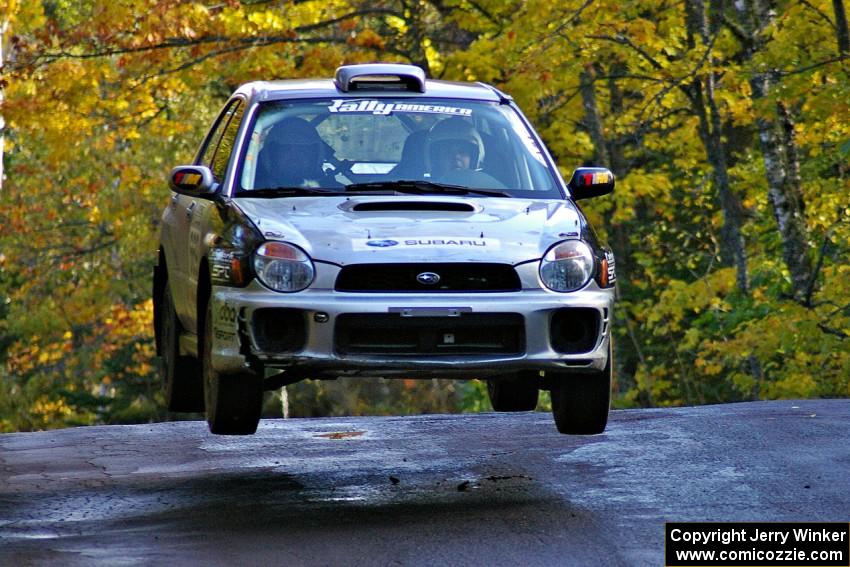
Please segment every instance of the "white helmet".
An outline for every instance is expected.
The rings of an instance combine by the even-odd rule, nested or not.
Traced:
[[[432,171],[439,162],[439,156],[447,154],[452,144],[463,144],[469,148],[471,158],[470,163],[470,169],[479,169],[484,159],[484,146],[481,136],[471,123],[459,117],[452,117],[441,121],[433,125],[429,131],[426,143],[426,159],[429,170]]]

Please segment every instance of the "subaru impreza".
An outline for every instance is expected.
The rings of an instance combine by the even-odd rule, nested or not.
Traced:
[[[210,430],[217,434],[252,434],[261,416],[263,393],[301,380],[349,377],[484,379],[495,411],[534,411],[540,390],[549,390],[557,430],[569,434],[599,434],[607,424],[612,376],[611,324],[616,275],[613,253],[600,242],[576,202],[612,192],[615,177],[605,168],[579,167],[566,182],[543,143],[510,96],[487,84],[432,81],[417,66],[394,64],[365,64],[340,67],[333,79],[254,82],[238,87],[217,116],[191,164],[176,166],[170,175],[171,198],[164,211],[153,283],[155,329],[167,404],[172,411],[205,411]]]

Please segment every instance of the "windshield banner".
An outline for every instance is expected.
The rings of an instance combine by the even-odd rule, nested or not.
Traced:
[[[466,108],[429,104],[380,102],[376,100],[347,101],[342,99],[335,99],[328,109],[331,113],[369,113],[377,115],[388,115],[394,112],[421,113],[444,114],[458,116],[471,116],[473,110]]]

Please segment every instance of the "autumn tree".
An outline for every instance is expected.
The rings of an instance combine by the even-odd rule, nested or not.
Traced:
[[[160,214],[167,195],[163,176],[176,163],[188,161],[215,113],[237,85],[247,80],[330,75],[339,64],[376,60],[413,60],[435,72],[439,69],[440,49],[466,45],[472,36],[452,21],[442,21],[448,8],[439,3],[381,2],[227,2],[216,5],[176,1],[71,2],[48,1],[9,5],[5,41],[11,47],[3,69],[7,96],[1,112],[9,124],[8,170],[11,181],[3,192],[2,225],[3,341],[9,343],[0,402],[0,415],[8,428],[34,428],[73,423],[161,418],[150,322],[150,279]]]
[[[662,405],[780,397],[850,395],[850,293],[844,283],[850,271],[850,178],[850,61],[845,3],[840,0],[649,1],[569,0],[564,2],[481,0],[332,0],[229,1],[213,4],[175,0],[4,1],[0,19],[3,30],[0,89],[5,178],[0,199],[0,429],[32,429],[80,423],[121,422],[162,418],[151,330],[150,278],[161,211],[169,196],[163,178],[172,165],[190,160],[211,119],[237,84],[254,79],[330,76],[339,64],[381,60],[414,62],[439,79],[488,81],[512,95],[543,136],[566,178],[575,166],[591,162],[610,166],[618,177],[615,195],[581,205],[617,255],[620,300],[616,314],[617,405]],[[306,416],[344,406],[349,413],[486,409],[480,385],[396,382],[387,384],[306,384],[291,393],[293,408]]]

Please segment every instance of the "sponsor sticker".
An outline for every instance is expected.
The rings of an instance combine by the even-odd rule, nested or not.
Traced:
[[[215,340],[219,343],[225,343],[236,344],[236,334],[235,332],[220,330],[222,329],[215,328],[214,331],[215,336]]]
[[[367,240],[365,243],[367,247],[384,248],[397,246],[399,243],[398,241],[389,239],[377,240]]]
[[[352,247],[354,251],[374,250],[425,249],[463,249],[500,250],[500,240],[491,238],[476,238],[449,236],[430,236],[426,237],[416,236],[396,237],[392,239],[352,239]]]
[[[332,113],[367,113],[377,115],[388,115],[394,112],[440,114],[458,116],[472,116],[472,109],[435,104],[380,102],[376,100],[354,100],[334,99],[328,109]]]
[[[224,303],[220,304],[218,312],[218,322],[225,323],[231,325],[236,324],[237,313],[236,308],[228,303]]]
[[[231,281],[231,274],[233,255],[225,250],[219,249],[212,249],[210,252],[210,276],[214,283],[227,283]]]
[[[218,343],[219,348],[225,348],[236,344],[237,340],[235,329],[238,314],[236,306],[226,302],[222,302],[214,309],[213,332],[215,341]]]
[[[609,284],[613,284],[616,280],[616,274],[615,259],[614,255],[612,251],[605,251],[605,255],[607,262],[607,272],[608,280]]]

